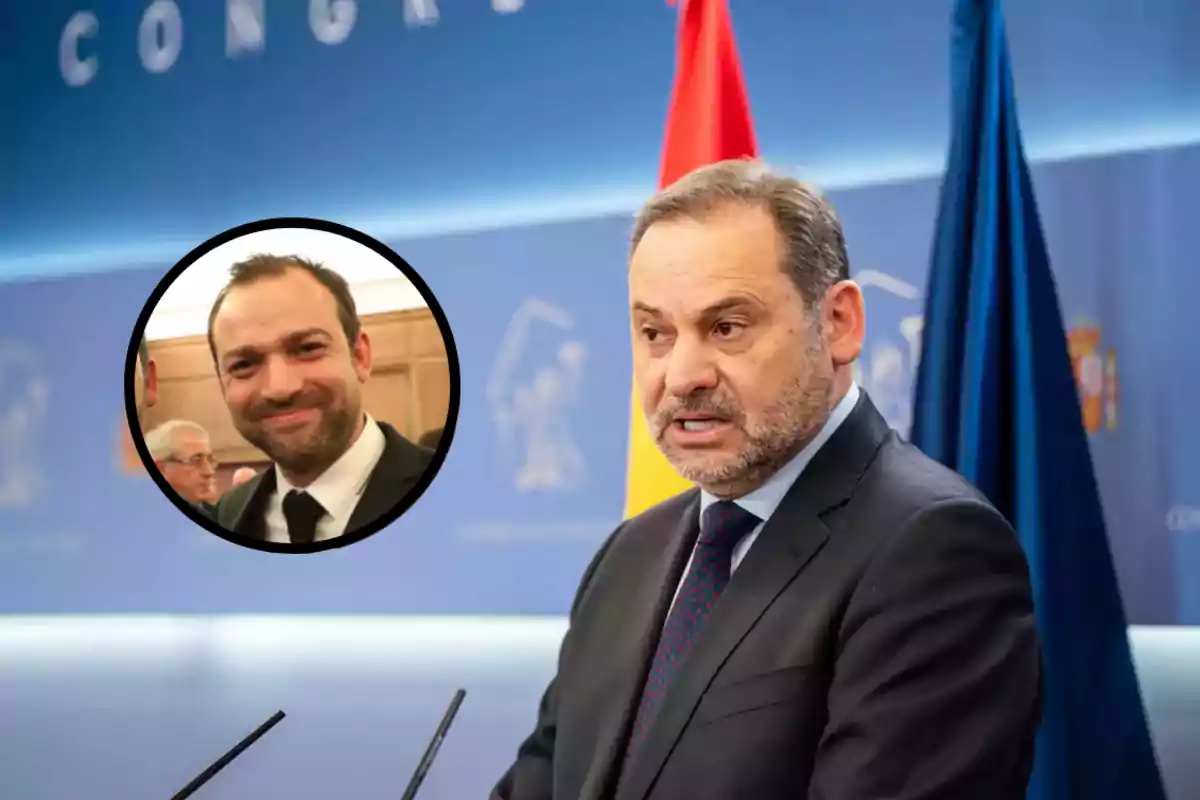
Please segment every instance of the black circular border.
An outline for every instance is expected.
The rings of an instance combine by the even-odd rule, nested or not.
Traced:
[[[125,409],[132,440],[144,467],[160,490],[184,516],[203,529],[229,542],[258,551],[291,554],[310,554],[349,546],[372,536],[395,522],[421,498],[437,476],[452,444],[460,408],[461,378],[459,358],[451,327],[439,302],[422,277],[398,254],[377,240],[353,228],[329,221],[302,217],[277,217],[240,225],[215,236],[193,249],[171,268],[159,282],[147,300],[133,328],[125,362]],[[216,248],[245,235],[280,228],[305,228],[344,237],[370,249],[388,261],[413,284],[425,300],[438,326],[445,347],[450,375],[450,397],[444,429],[434,454],[421,477],[390,511],[356,531],[306,545],[270,542],[237,534],[219,525],[177,494],[158,470],[145,444],[137,413],[134,377],[141,339],[150,316],[165,292],[181,274],[197,260]]]

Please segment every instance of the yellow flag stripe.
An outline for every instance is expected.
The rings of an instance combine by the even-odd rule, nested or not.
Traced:
[[[631,427],[629,441],[625,517],[629,518],[667,499],[690,489],[693,485],[678,474],[662,454],[651,435],[642,412],[637,385],[634,381],[630,411]]]

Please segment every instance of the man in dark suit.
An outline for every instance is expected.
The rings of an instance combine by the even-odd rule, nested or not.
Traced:
[[[390,512],[416,484],[431,461],[432,452],[405,439],[393,426],[375,420],[364,411],[361,388],[371,372],[371,342],[361,326],[348,283],[336,272],[297,256],[258,255],[233,266],[228,284],[217,297],[210,315],[208,336],[223,395],[236,428],[245,439],[269,455],[275,466],[223,495],[212,514],[219,525],[238,534],[271,542],[304,545],[355,532]]]
[[[137,458],[134,437],[142,435],[142,427],[145,423],[148,409],[156,404],[158,388],[156,363],[151,355],[146,338],[143,336],[139,343],[138,356],[134,363],[133,386],[137,421],[135,430],[127,421],[121,427],[119,444],[122,460],[128,464],[135,464]]]
[[[134,365],[134,379],[135,405],[140,423],[147,409],[155,404],[157,397],[157,365],[151,356],[146,338],[143,336],[139,344],[138,358]]]
[[[650,432],[675,469],[699,486],[629,519],[610,536],[588,567],[575,598],[555,677],[543,697],[535,727],[491,795],[497,800],[1012,800],[1025,796],[1041,709],[1040,659],[1027,565],[1012,528],[975,489],[897,437],[850,375],[865,335],[862,292],[851,282],[841,227],[830,205],[809,188],[751,161],[734,161],[698,170],[650,200],[636,222],[629,276],[636,379]]]

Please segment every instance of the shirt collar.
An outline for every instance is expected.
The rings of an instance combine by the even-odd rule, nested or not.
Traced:
[[[848,417],[858,402],[860,391],[856,383],[852,382],[849,390],[835,406],[819,433],[795,456],[775,473],[762,485],[750,493],[734,500],[736,504],[765,522],[772,516],[793,484],[821,448]],[[701,515],[711,505],[720,500],[702,489],[701,494]]]
[[[338,516],[346,505],[357,500],[364,490],[372,472],[384,450],[386,441],[381,428],[368,413],[362,432],[348,450],[311,484],[302,490],[312,495],[331,516]],[[295,488],[276,465],[277,492],[282,497]]]

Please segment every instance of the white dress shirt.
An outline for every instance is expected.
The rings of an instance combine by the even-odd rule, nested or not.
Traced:
[[[791,487],[815,455],[852,412],[859,399],[860,391],[856,384],[852,383],[849,390],[834,408],[822,429],[798,454],[775,473],[760,487],[732,502],[763,520],[737,544],[733,552],[731,564],[731,576],[743,560],[767,521],[774,513]],[[712,504],[719,502],[719,498],[701,490],[701,516]],[[694,554],[693,550],[676,590],[676,598],[689,571]]]
[[[315,540],[322,541],[342,535],[385,448],[385,437],[379,425],[367,414],[363,431],[347,451],[309,486],[302,489],[319,502],[327,513],[318,522]],[[290,543],[286,519],[283,512],[283,500],[289,491],[296,489],[276,466],[276,490],[268,501],[266,518],[268,542]]]

